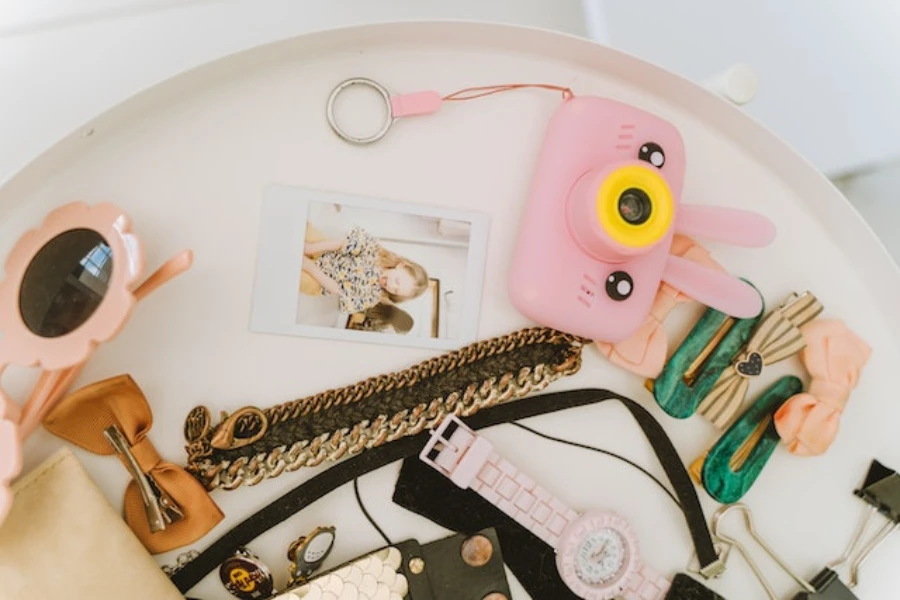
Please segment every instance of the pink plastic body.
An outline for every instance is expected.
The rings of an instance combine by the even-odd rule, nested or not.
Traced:
[[[701,303],[738,318],[753,317],[762,310],[762,300],[754,288],[742,280],[669,255],[675,232],[748,247],[767,246],[775,237],[775,226],[768,218],[753,212],[722,207],[681,205],[681,195],[686,163],[682,139],[673,125],[651,114],[612,100],[596,97],[576,97],[564,103],[550,122],[522,220],[509,276],[509,294],[518,311],[542,325],[601,342],[617,343],[637,333],[650,311],[662,280]],[[642,246],[631,245],[631,232],[617,242],[601,223],[601,187],[626,172],[639,173],[643,181],[657,181],[652,206],[665,206],[657,199],[671,196],[672,218],[663,234]]]
[[[595,340],[616,342],[628,337],[637,330],[650,310],[665,269],[674,232],[674,226],[645,254],[622,258],[618,263],[600,259],[579,245],[568,223],[568,203],[580,200],[572,197],[573,188],[583,194],[591,191],[577,185],[582,176],[598,169],[609,170],[637,163],[639,150],[646,142],[654,142],[665,150],[665,164],[658,170],[670,189],[677,216],[685,169],[685,154],[682,139],[675,127],[663,120],[639,109],[608,99],[587,96],[574,98],[562,104],[550,121],[527,203],[522,217],[509,277],[509,292],[513,303],[521,313],[540,324]],[[633,279],[633,291],[626,301],[613,300],[606,292],[606,280],[616,271],[626,271]]]

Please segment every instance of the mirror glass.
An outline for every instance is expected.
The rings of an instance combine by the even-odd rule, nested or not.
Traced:
[[[25,272],[20,288],[19,305],[21,316],[27,327],[38,336],[52,338],[66,335],[81,326],[95,311],[106,295],[113,266],[111,249],[107,242],[97,231],[90,229],[74,229],[65,232],[52,239],[35,255]]]

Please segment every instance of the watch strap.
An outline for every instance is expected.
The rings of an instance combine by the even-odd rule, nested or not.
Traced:
[[[223,535],[172,576],[172,581],[182,593],[187,592],[221,564],[238,547],[250,545],[254,539],[336,489],[360,476],[401,459],[416,456],[430,437],[429,432],[422,432],[367,451],[337,463],[300,484],[252,515]],[[613,392],[600,389],[584,389],[530,396],[514,402],[483,410],[468,419],[469,426],[476,429],[596,403],[612,398],[622,398]],[[434,474],[436,479],[446,481],[443,477],[422,464],[424,469]],[[451,488],[459,489],[448,483]]]
[[[556,548],[563,530],[580,515],[570,508],[498,454],[494,452],[474,481],[473,489],[550,546]]]
[[[693,484],[675,448],[664,429],[648,411],[639,404],[629,399],[606,391],[607,396],[599,402],[614,399],[620,401],[632,415],[645,434],[664,469],[682,508],[699,561],[702,574],[707,578],[717,576],[723,569],[709,531],[708,525]],[[433,492],[414,482],[415,477],[423,477],[426,471],[434,472],[432,468],[419,461],[406,461],[400,475],[394,499],[397,503],[436,521],[443,526],[455,530],[467,530],[471,525],[466,521],[474,508],[471,501],[454,494],[460,501],[451,511],[443,504],[443,498],[448,496],[453,485],[440,476],[428,478],[432,485],[436,486]],[[503,539],[503,528],[499,528],[504,547],[510,547]],[[561,397],[569,392],[563,392],[547,396]],[[412,462],[422,463],[422,468],[413,467]],[[480,525],[484,527],[494,524],[489,520]],[[514,552],[507,552],[509,561]]]
[[[488,439],[480,436],[468,427],[456,415],[448,415],[434,432],[420,455],[420,459],[448,477],[454,483],[463,488],[470,488],[529,530],[551,547],[556,548],[563,530],[580,515],[499,454]]]
[[[628,581],[622,595],[627,600],[663,600],[666,598],[671,585],[668,579],[663,576],[654,569],[643,562],[639,568]]]

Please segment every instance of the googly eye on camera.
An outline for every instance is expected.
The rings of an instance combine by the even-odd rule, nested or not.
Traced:
[[[638,157],[639,160],[647,162],[658,168],[662,168],[665,163],[665,154],[662,147],[658,144],[654,142],[649,142],[642,144],[639,150]]]

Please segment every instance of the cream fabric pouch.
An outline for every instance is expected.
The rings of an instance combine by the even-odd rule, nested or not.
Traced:
[[[70,449],[62,449],[34,470],[16,481],[12,487],[15,498],[11,512],[0,528],[0,600],[48,600],[57,598],[69,600],[184,600],[182,596],[102,494]]]

